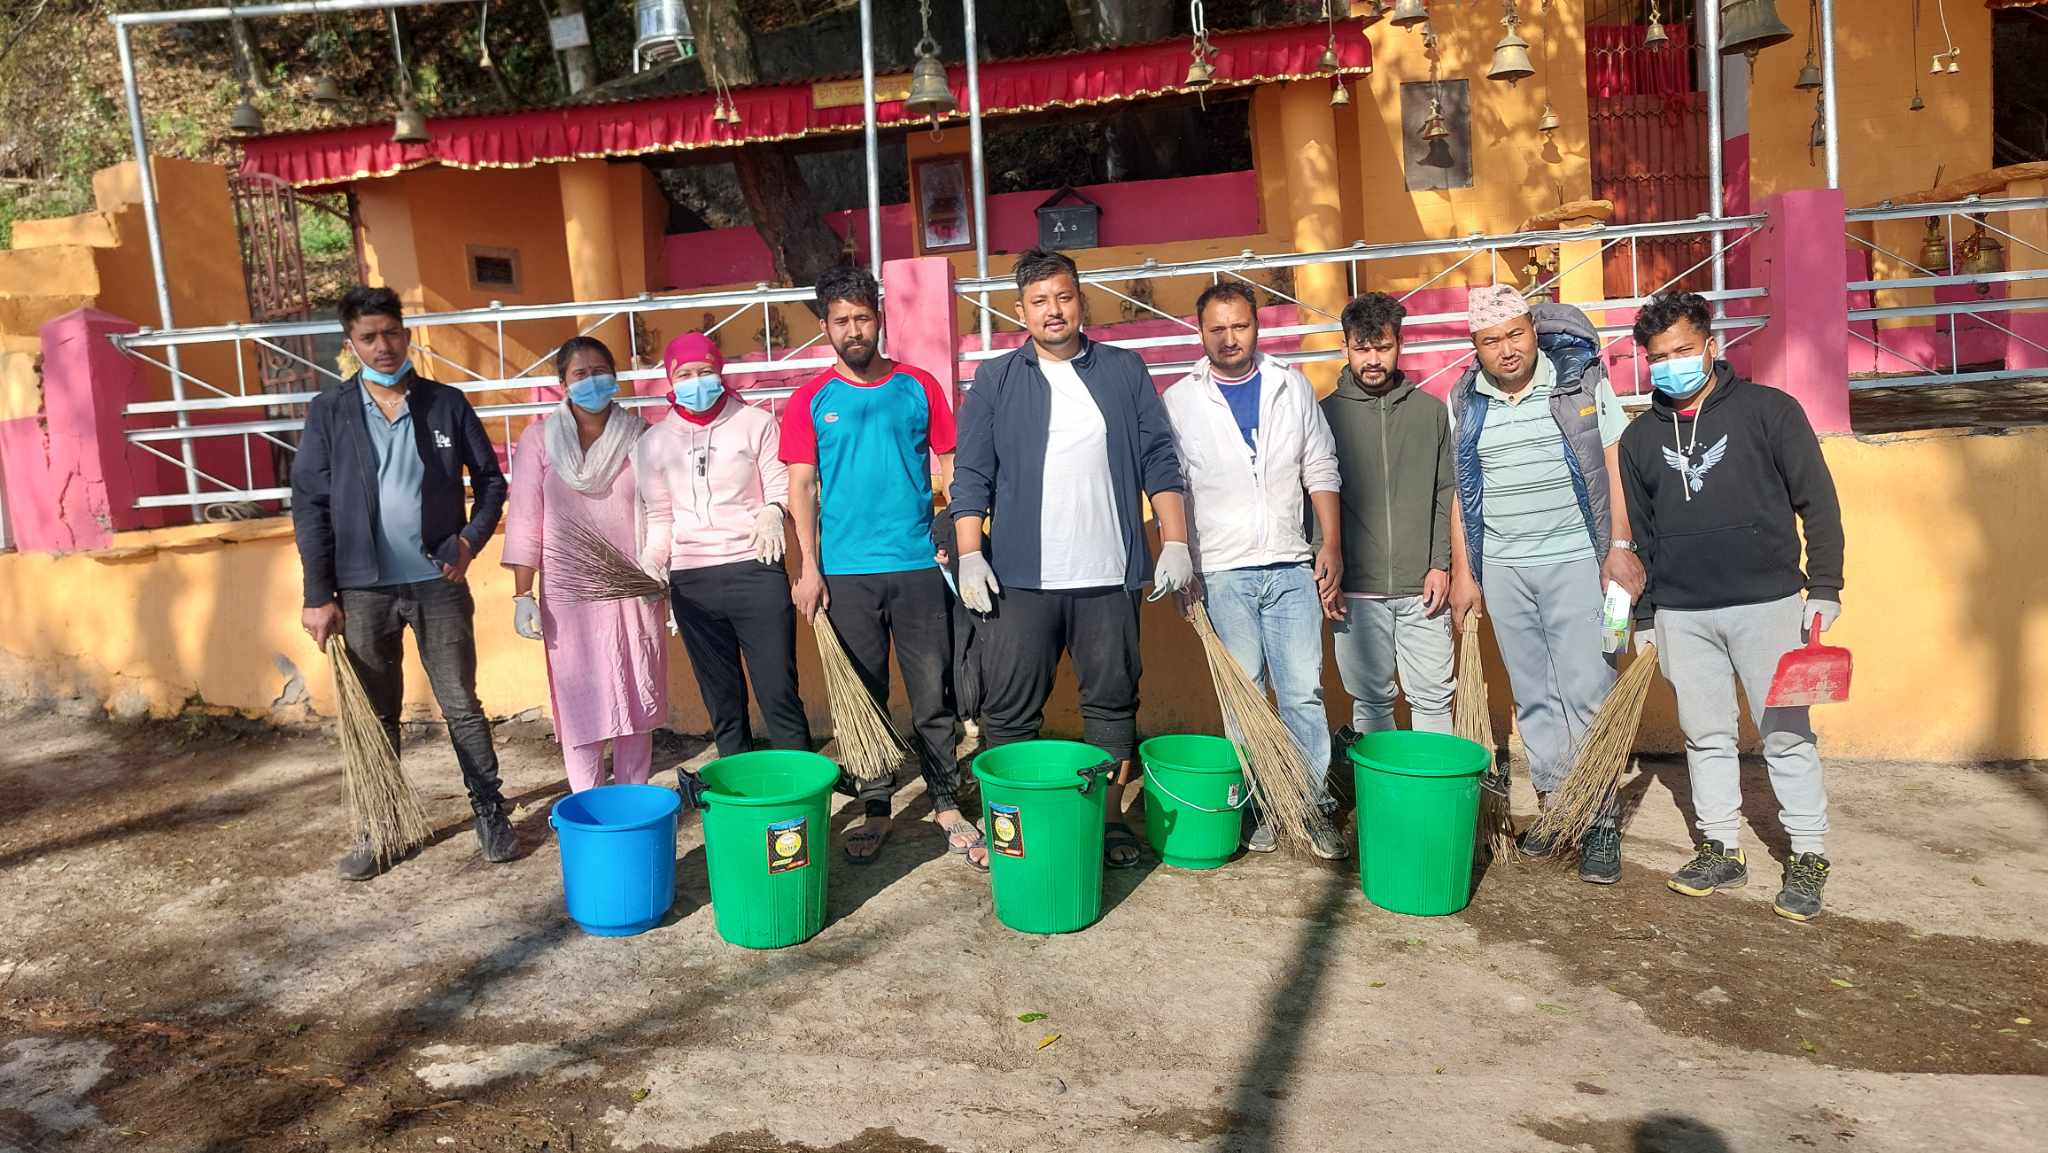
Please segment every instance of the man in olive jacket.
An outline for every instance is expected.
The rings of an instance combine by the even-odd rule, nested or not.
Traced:
[[[1398,369],[1404,306],[1389,296],[1373,292],[1353,300],[1341,314],[1347,364],[1322,408],[1335,440],[1342,479],[1341,504],[1344,571],[1341,596],[1324,607],[1333,621],[1334,650],[1344,688],[1353,699],[1351,729],[1360,734],[1392,729],[1397,676],[1410,705],[1412,727],[1419,731],[1451,733],[1454,677],[1452,636],[1447,612],[1451,562],[1449,530],[1455,487],[1448,411],[1442,402],[1422,391]]]

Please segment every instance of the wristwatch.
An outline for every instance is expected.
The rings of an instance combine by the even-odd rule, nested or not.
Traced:
[[[1623,549],[1632,553],[1637,552],[1636,544],[1631,539],[1623,538],[1615,539],[1610,542],[1611,548]]]

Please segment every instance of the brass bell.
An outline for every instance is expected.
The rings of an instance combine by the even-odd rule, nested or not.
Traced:
[[[1934,275],[1945,275],[1949,268],[1949,253],[1939,217],[1929,217],[1927,225],[1927,231],[1923,238],[1919,263],[1923,269]]]
[[[1810,149],[1818,149],[1824,147],[1826,143],[1826,130],[1824,114],[1817,114],[1811,129],[1809,143]]]
[[[1528,50],[1528,43],[1512,25],[1495,47],[1491,66],[1487,74],[1489,79],[1508,82],[1512,87],[1519,80],[1533,76],[1535,71]]]
[[[1429,20],[1429,14],[1424,0],[1399,0],[1389,18],[1395,26],[1406,28],[1421,24]]]
[[[320,107],[332,108],[341,104],[343,99],[339,87],[331,76],[323,74],[315,82],[310,95],[311,100]]]
[[[1926,106],[1919,92],[1916,90],[1909,105],[1909,111],[1916,112],[1924,110]]]
[[[1979,221],[1973,234],[1964,243],[1959,272],[1966,275],[1979,276],[1993,275],[2004,271],[2004,247],[1997,237],[1987,231],[1983,223]]]
[[[737,126],[742,120],[734,102],[721,102],[714,112],[714,121],[730,126]]]
[[[945,68],[934,53],[920,52],[914,68],[911,87],[905,102],[905,112],[913,119],[936,119],[951,115],[957,111],[958,105],[948,83]]]
[[[1823,77],[1818,65],[1809,57],[1795,82],[1795,89],[1805,91],[1817,90],[1823,87]]]
[[[1778,17],[1774,0],[1721,0],[1722,42],[1719,50],[1725,55],[1740,52],[1753,56],[1760,50],[1791,40],[1794,32]]]
[[[1332,35],[1318,63],[1319,70],[1325,72],[1335,72],[1342,66],[1336,50],[1334,35]]]
[[[1547,137],[1561,126],[1561,121],[1555,112],[1552,106],[1547,100],[1537,126],[1539,131]]]
[[[1350,105],[1352,101],[1348,89],[1340,76],[1334,86],[1330,102],[1331,107],[1342,107]]]
[[[1192,58],[1183,87],[1196,90],[1204,90],[1213,85],[1214,79],[1213,70],[1207,59],[1206,45],[1198,42],[1191,53]]]
[[[1645,48],[1656,49],[1663,47],[1669,39],[1661,20],[1653,20],[1648,26],[1645,36]]]
[[[394,119],[394,130],[391,138],[394,143],[405,144],[425,144],[431,139],[424,116],[408,96]]]
[[[1385,7],[1381,0],[1369,0],[1364,11],[1360,14],[1363,21],[1363,27],[1368,28],[1380,22],[1387,14]]]
[[[254,136],[262,133],[264,129],[263,121],[260,113],[254,106],[245,90],[231,113],[229,125],[231,133],[237,136]]]

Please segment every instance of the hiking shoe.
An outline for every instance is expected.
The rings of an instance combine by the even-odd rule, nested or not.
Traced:
[[[348,881],[365,881],[373,878],[383,871],[382,863],[372,849],[367,836],[358,835],[347,852],[337,861],[336,870],[340,879]]]
[[[1827,857],[1809,852],[1794,857],[1785,864],[1783,887],[1774,901],[1774,910],[1779,916],[1802,922],[1810,920],[1822,911],[1822,891],[1831,867]]]
[[[1272,853],[1278,848],[1277,831],[1270,821],[1260,817],[1251,835],[1245,841],[1245,846],[1249,851],[1259,853]]]
[[[1605,885],[1617,883],[1621,875],[1620,832],[1615,826],[1596,826],[1587,833],[1581,846],[1578,876],[1584,882]]]
[[[1326,861],[1335,861],[1348,859],[1351,848],[1327,813],[1317,812],[1309,820],[1310,848],[1316,857]]]
[[[1532,860],[1541,860],[1551,857],[1556,849],[1554,836],[1538,834],[1533,826],[1521,832],[1516,842],[1517,848],[1521,855]]]
[[[518,848],[517,837],[501,807],[494,806],[477,814],[475,820],[475,829],[485,860],[495,864],[511,861],[515,856]]]
[[[1745,857],[1740,847],[1729,852],[1720,841],[1708,840],[1698,845],[1694,859],[1674,873],[1667,881],[1667,888],[1688,896],[1705,897],[1720,889],[1740,888],[1746,884],[1747,878]]]

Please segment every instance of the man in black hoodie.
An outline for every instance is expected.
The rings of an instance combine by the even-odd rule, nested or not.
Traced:
[[[1837,494],[1813,430],[1798,402],[1783,392],[1742,379],[1719,357],[1709,304],[1695,293],[1658,295],[1637,315],[1633,335],[1649,359],[1656,394],[1650,412],[1630,425],[1619,445],[1628,515],[1649,576],[1637,609],[1638,647],[1654,639],[1662,671],[1676,691],[1701,842],[1693,860],[1668,880],[1673,891],[1699,897],[1747,883],[1746,864],[1739,842],[1741,803],[1735,682],[1739,680],[1758,731],[1792,851],[1774,911],[1802,922],[1820,913],[1829,864],[1823,850],[1827,821],[1822,769],[1807,709],[1763,707],[1779,658],[1802,642],[1802,629],[1827,630],[1840,615],[1844,544]],[[1802,528],[1807,569],[1801,570]]]

